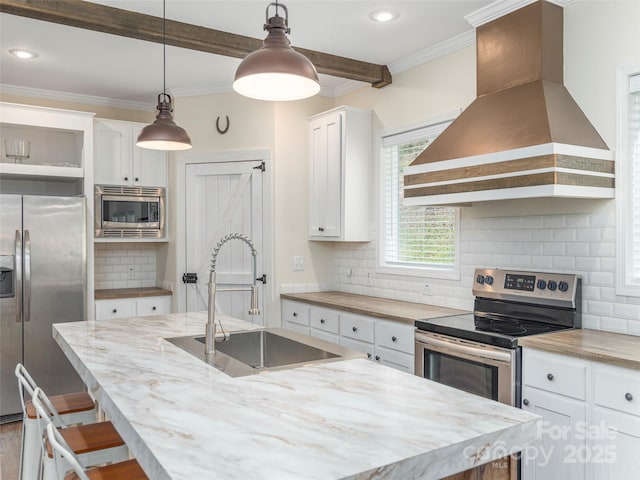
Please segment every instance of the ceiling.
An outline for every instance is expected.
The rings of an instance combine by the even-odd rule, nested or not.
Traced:
[[[0,84],[99,97],[120,101],[141,102],[152,109],[162,88],[162,46],[158,44],[45,22],[3,13],[0,17]],[[424,0],[414,1],[392,0],[288,0],[291,45],[373,63],[391,66],[412,55],[473,29],[463,17],[491,3],[486,0]],[[170,19],[262,39],[267,1],[241,0],[166,0],[166,17]],[[239,59],[168,46],[166,50],[167,88],[177,96],[191,94],[229,91]],[[96,3],[155,16],[162,17],[162,0],[91,0]],[[351,85],[353,81],[321,74],[322,93],[330,95],[338,89]],[[400,16],[390,23],[382,24],[371,21],[368,16],[371,11],[383,7],[395,10]],[[30,60],[21,60],[7,53],[10,48],[22,48],[37,52],[40,57]]]

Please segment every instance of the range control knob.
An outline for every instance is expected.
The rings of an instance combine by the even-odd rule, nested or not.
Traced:
[[[547,286],[549,290],[554,291],[557,289],[557,282],[553,280],[549,280]]]
[[[485,278],[485,283],[488,285],[492,285],[494,282],[494,278],[492,276],[488,275]]]
[[[558,285],[558,287],[559,291],[564,292],[568,291],[569,287],[568,283],[564,281],[560,281]]]
[[[482,275],[477,275],[476,280],[477,283],[480,284],[484,284],[485,280],[485,277]]]
[[[543,290],[546,288],[547,284],[546,280],[540,279],[537,281],[537,288],[541,290]]]

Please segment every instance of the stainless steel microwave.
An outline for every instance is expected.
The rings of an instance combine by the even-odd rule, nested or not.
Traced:
[[[165,211],[166,193],[165,188],[157,187],[138,187],[118,186],[96,185],[94,190],[95,196],[95,237],[110,238],[165,238]]]

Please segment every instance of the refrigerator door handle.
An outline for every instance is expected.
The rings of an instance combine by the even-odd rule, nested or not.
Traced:
[[[26,322],[30,321],[30,311],[31,289],[31,259],[30,236],[29,231],[25,229],[24,236],[24,321]]]
[[[16,230],[15,235],[15,254],[14,258],[15,264],[15,280],[16,302],[16,323],[22,323],[22,303],[23,305],[22,296],[22,268],[23,264],[22,259],[22,230]]]

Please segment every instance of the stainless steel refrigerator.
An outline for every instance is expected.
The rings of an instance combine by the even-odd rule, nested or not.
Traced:
[[[85,310],[86,258],[85,215],[85,197],[32,196],[0,194],[0,423],[14,420],[17,414],[22,414],[14,369],[19,361],[23,363],[38,385],[49,395],[81,390],[84,386],[75,371],[53,338],[52,324],[84,320]]]

